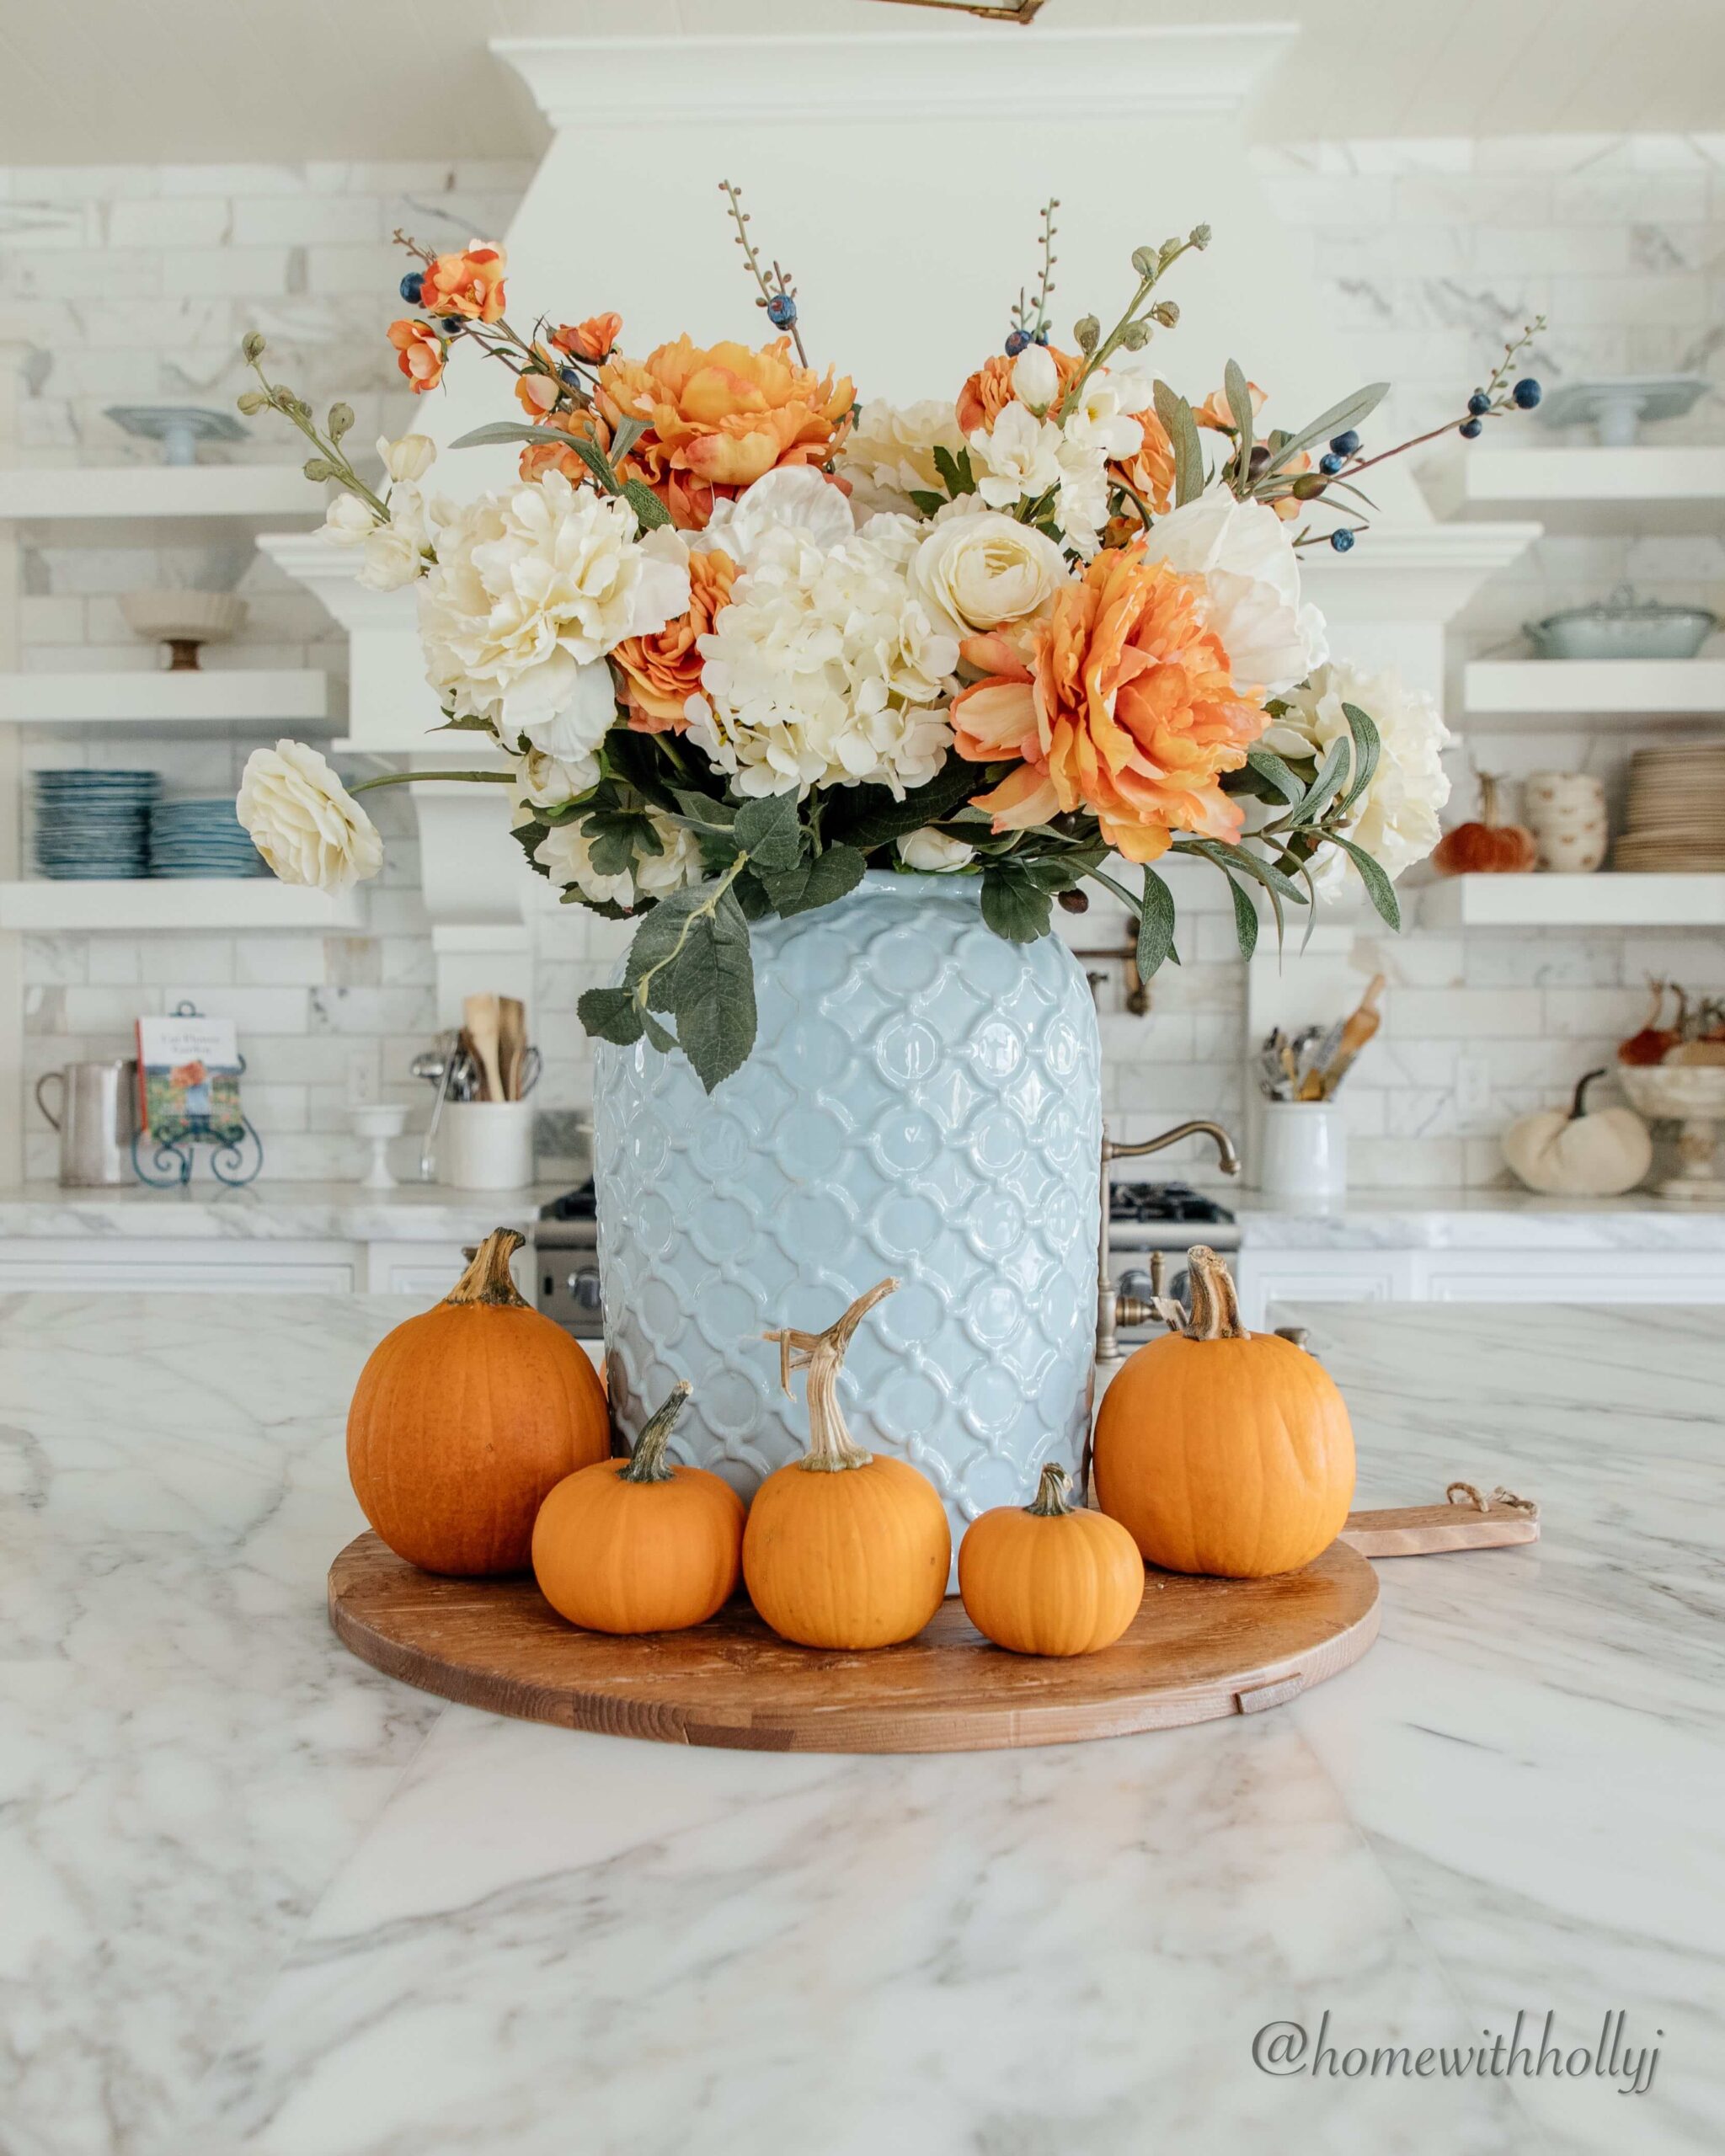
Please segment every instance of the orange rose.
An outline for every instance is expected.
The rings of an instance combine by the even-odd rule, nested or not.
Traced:
[[[562,325],[553,334],[552,342],[573,355],[596,365],[610,357],[622,329],[622,317],[614,312],[590,318],[577,325]]]
[[[473,239],[464,252],[439,256],[424,270],[419,303],[429,314],[440,317],[458,315],[488,323],[496,323],[504,314],[505,302],[503,278],[506,258],[502,247]]]
[[[445,344],[428,323],[403,318],[391,324],[387,332],[388,339],[398,354],[398,366],[414,393],[424,393],[437,387],[442,377],[446,356]]]
[[[1174,829],[1231,841],[1240,830],[1243,812],[1217,785],[1220,774],[1243,766],[1246,749],[1269,723],[1265,712],[1236,692],[1221,641],[1204,627],[1202,587],[1147,558],[1143,541],[1097,555],[1079,581],[1060,592],[1051,616],[1035,628],[1028,667],[1001,637],[975,638],[960,645],[963,659],[990,676],[959,693],[950,712],[959,754],[979,763],[1019,756],[1021,766],[973,804],[992,813],[996,831],[1032,827],[1063,811],[1092,809],[1108,842],[1130,860],[1147,863],[1166,851]]]
[[[1200,406],[1194,408],[1194,415],[1199,427],[1232,434],[1235,430],[1233,417],[1224,391],[1213,391]],[[1248,382],[1247,388],[1254,416],[1262,410],[1267,394],[1258,385]]]
[[[647,733],[682,732],[686,725],[686,701],[700,691],[702,660],[697,643],[729,600],[739,565],[725,552],[717,550],[690,556],[691,604],[689,610],[654,636],[625,638],[609,654],[624,675],[623,693],[632,730]]]
[[[1012,384],[1014,358],[998,353],[964,382],[957,401],[957,416],[960,429],[966,436],[979,429],[991,430],[1001,412],[1015,399]],[[1087,362],[1081,356],[1069,355],[1050,346],[1047,348],[1059,375],[1058,405],[1082,371]]]
[[[755,351],[731,341],[699,349],[686,335],[657,349],[642,363],[614,355],[601,370],[595,386],[595,402],[611,425],[627,416],[646,420],[649,430],[633,448],[622,468],[651,486],[683,528],[704,527],[716,498],[735,494],[771,470],[787,466],[825,465],[844,437],[855,393],[849,378],[820,377],[789,360],[790,339],[783,337]]]

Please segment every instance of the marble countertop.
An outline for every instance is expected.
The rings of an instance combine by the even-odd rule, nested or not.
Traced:
[[[1616,1198],[1560,1198],[1523,1190],[1429,1191],[1402,1190],[1350,1192],[1337,1204],[1298,1208],[1285,1200],[1212,1184],[1210,1193],[1237,1216],[1244,1249],[1386,1250],[1426,1249],[1725,1251],[1725,1206],[1700,1206],[1661,1199],[1646,1190]]]
[[[1298,1312],[1353,1404],[1368,1504],[1434,1499],[1453,1476],[1536,1495],[1546,1531],[1537,1546],[1383,1564],[1383,1636],[1353,1670],[1263,1715],[1089,1745],[956,1757],[844,1758],[686,1750],[499,1720],[403,1689],[345,1655],[324,1622],[324,1569],[360,1521],[343,1473],[342,1413],[360,1359],[399,1310],[377,1299],[29,1296],[0,1298],[0,2138],[9,2156],[1146,2156],[1152,2149],[1363,2156],[1714,2151],[1725,2143],[1725,1515],[1720,1506],[1725,1328],[1712,1311],[1312,1308]],[[1597,2047],[1605,2016],[1623,2013],[1616,2076],[1328,2074],[1319,2051],[1509,2049],[1517,2014],[1567,2051]],[[1272,2024],[1298,2025],[1320,2071],[1260,2071],[1253,2042]],[[1659,2052],[1651,2089],[1617,2093],[1643,2046]]]
[[[403,1183],[387,1192],[368,1192],[356,1183],[267,1182],[227,1189],[200,1177],[188,1186],[165,1190],[138,1185],[92,1189],[70,1188],[50,1182],[0,1188],[0,1239],[158,1238],[263,1241],[469,1241],[501,1225],[530,1232],[543,1205],[568,1190],[566,1181],[519,1192],[473,1193],[433,1184]]]

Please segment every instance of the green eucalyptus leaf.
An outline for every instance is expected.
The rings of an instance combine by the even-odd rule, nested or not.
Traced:
[[[1281,757],[1272,751],[1255,747],[1247,750],[1247,763],[1249,769],[1268,781],[1279,796],[1290,804],[1297,807],[1305,798],[1306,787]]]
[[[1166,881],[1147,865],[1143,870],[1143,889],[1136,942],[1136,960],[1140,977],[1147,982],[1172,954],[1177,910],[1173,895]]]
[[[1304,825],[1316,821],[1346,777],[1353,754],[1352,735],[1337,735],[1331,744],[1309,789],[1295,813],[1295,822]]]
[[[632,478],[624,483],[621,489],[622,496],[635,511],[638,522],[643,531],[665,527],[673,523],[670,513],[650,488],[639,480]]]
[[[1233,903],[1239,951],[1242,959],[1250,960],[1254,953],[1258,940],[1259,923],[1256,907],[1248,892],[1231,876],[1226,880]]]
[[[1381,752],[1381,738],[1373,719],[1357,706],[1344,702],[1343,708],[1354,744],[1354,776],[1338,806],[1344,815],[1365,792],[1375,774]]]
[[[1354,862],[1375,910],[1391,928],[1399,931],[1402,926],[1399,904],[1392,883],[1380,863],[1363,846],[1332,831],[1327,835],[1329,842],[1341,848]]]

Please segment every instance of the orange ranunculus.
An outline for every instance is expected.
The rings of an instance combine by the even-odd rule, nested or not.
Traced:
[[[609,654],[623,675],[623,694],[632,730],[654,734],[685,731],[686,701],[700,691],[702,661],[697,640],[710,630],[716,616],[729,602],[739,567],[729,555],[717,550],[690,555],[691,605],[687,611],[670,622],[655,635],[626,638]]]
[[[530,419],[537,421],[546,419],[553,410],[560,395],[560,384],[553,378],[535,371],[525,371],[515,376],[515,395]]]
[[[459,315],[489,324],[502,318],[505,303],[503,280],[506,258],[502,247],[475,239],[461,253],[437,256],[423,272],[420,305],[433,316]]]
[[[735,494],[771,470],[787,466],[825,465],[844,437],[855,395],[849,378],[819,377],[790,360],[790,339],[782,337],[755,351],[732,341],[700,349],[686,335],[637,361],[613,355],[595,384],[595,402],[610,424],[627,416],[646,421],[649,430],[631,451],[623,468],[651,485],[683,528],[704,526],[716,497]]]
[[[1021,757],[1021,766],[972,804],[992,813],[996,831],[1028,827],[1074,808],[1092,810],[1108,843],[1130,860],[1146,863],[1164,853],[1176,829],[1231,841],[1241,828],[1242,811],[1218,786],[1220,774],[1243,766],[1246,749],[1268,725],[1268,713],[1236,691],[1221,641],[1204,626],[1202,586],[1150,558],[1141,539],[1125,548],[1098,553],[1079,581],[1060,590],[1050,616],[1035,627],[1028,666],[1001,637],[972,638],[961,645],[962,658],[989,677],[961,691],[950,712],[959,753],[979,763]]]
[[[428,323],[403,318],[391,324],[387,332],[388,339],[398,354],[398,366],[414,394],[423,393],[436,387],[442,377],[446,355],[443,341]]]
[[[592,475],[584,459],[567,445],[571,436],[585,439],[608,451],[611,436],[602,420],[591,409],[578,408],[546,415],[540,422],[545,430],[544,442],[530,444],[521,450],[518,467],[520,478],[525,482],[540,481],[551,470],[559,471],[576,486],[591,480]]]
[[[1231,433],[1235,431],[1233,417],[1224,390],[1211,392],[1203,403],[1194,409],[1194,416],[1198,426],[1216,431]],[[1261,410],[1266,399],[1266,393],[1258,384],[1248,382],[1247,388],[1254,416]]]
[[[1141,429],[1141,444],[1127,457],[1118,461],[1109,467],[1156,514],[1165,514],[1172,506],[1176,464],[1170,439],[1153,407],[1136,415]]]
[[[1014,358],[998,353],[964,382],[957,401],[957,416],[959,427],[966,436],[979,429],[991,430],[1001,410],[1016,400],[1012,385]],[[1057,402],[1065,397],[1085,367],[1086,360],[1049,346],[1049,355],[1055,361],[1059,377]]]
[[[609,359],[622,328],[621,315],[611,312],[589,318],[578,324],[560,326],[553,335],[552,343],[576,357],[596,365]]]

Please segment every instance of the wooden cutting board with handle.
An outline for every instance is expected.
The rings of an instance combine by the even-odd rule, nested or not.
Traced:
[[[1522,1545],[1540,1540],[1538,1506],[1500,1487],[1485,1497],[1472,1485],[1458,1482],[1450,1484],[1445,1502],[1433,1505],[1361,1510],[1349,1513],[1339,1539],[1364,1556],[1375,1559]]]

